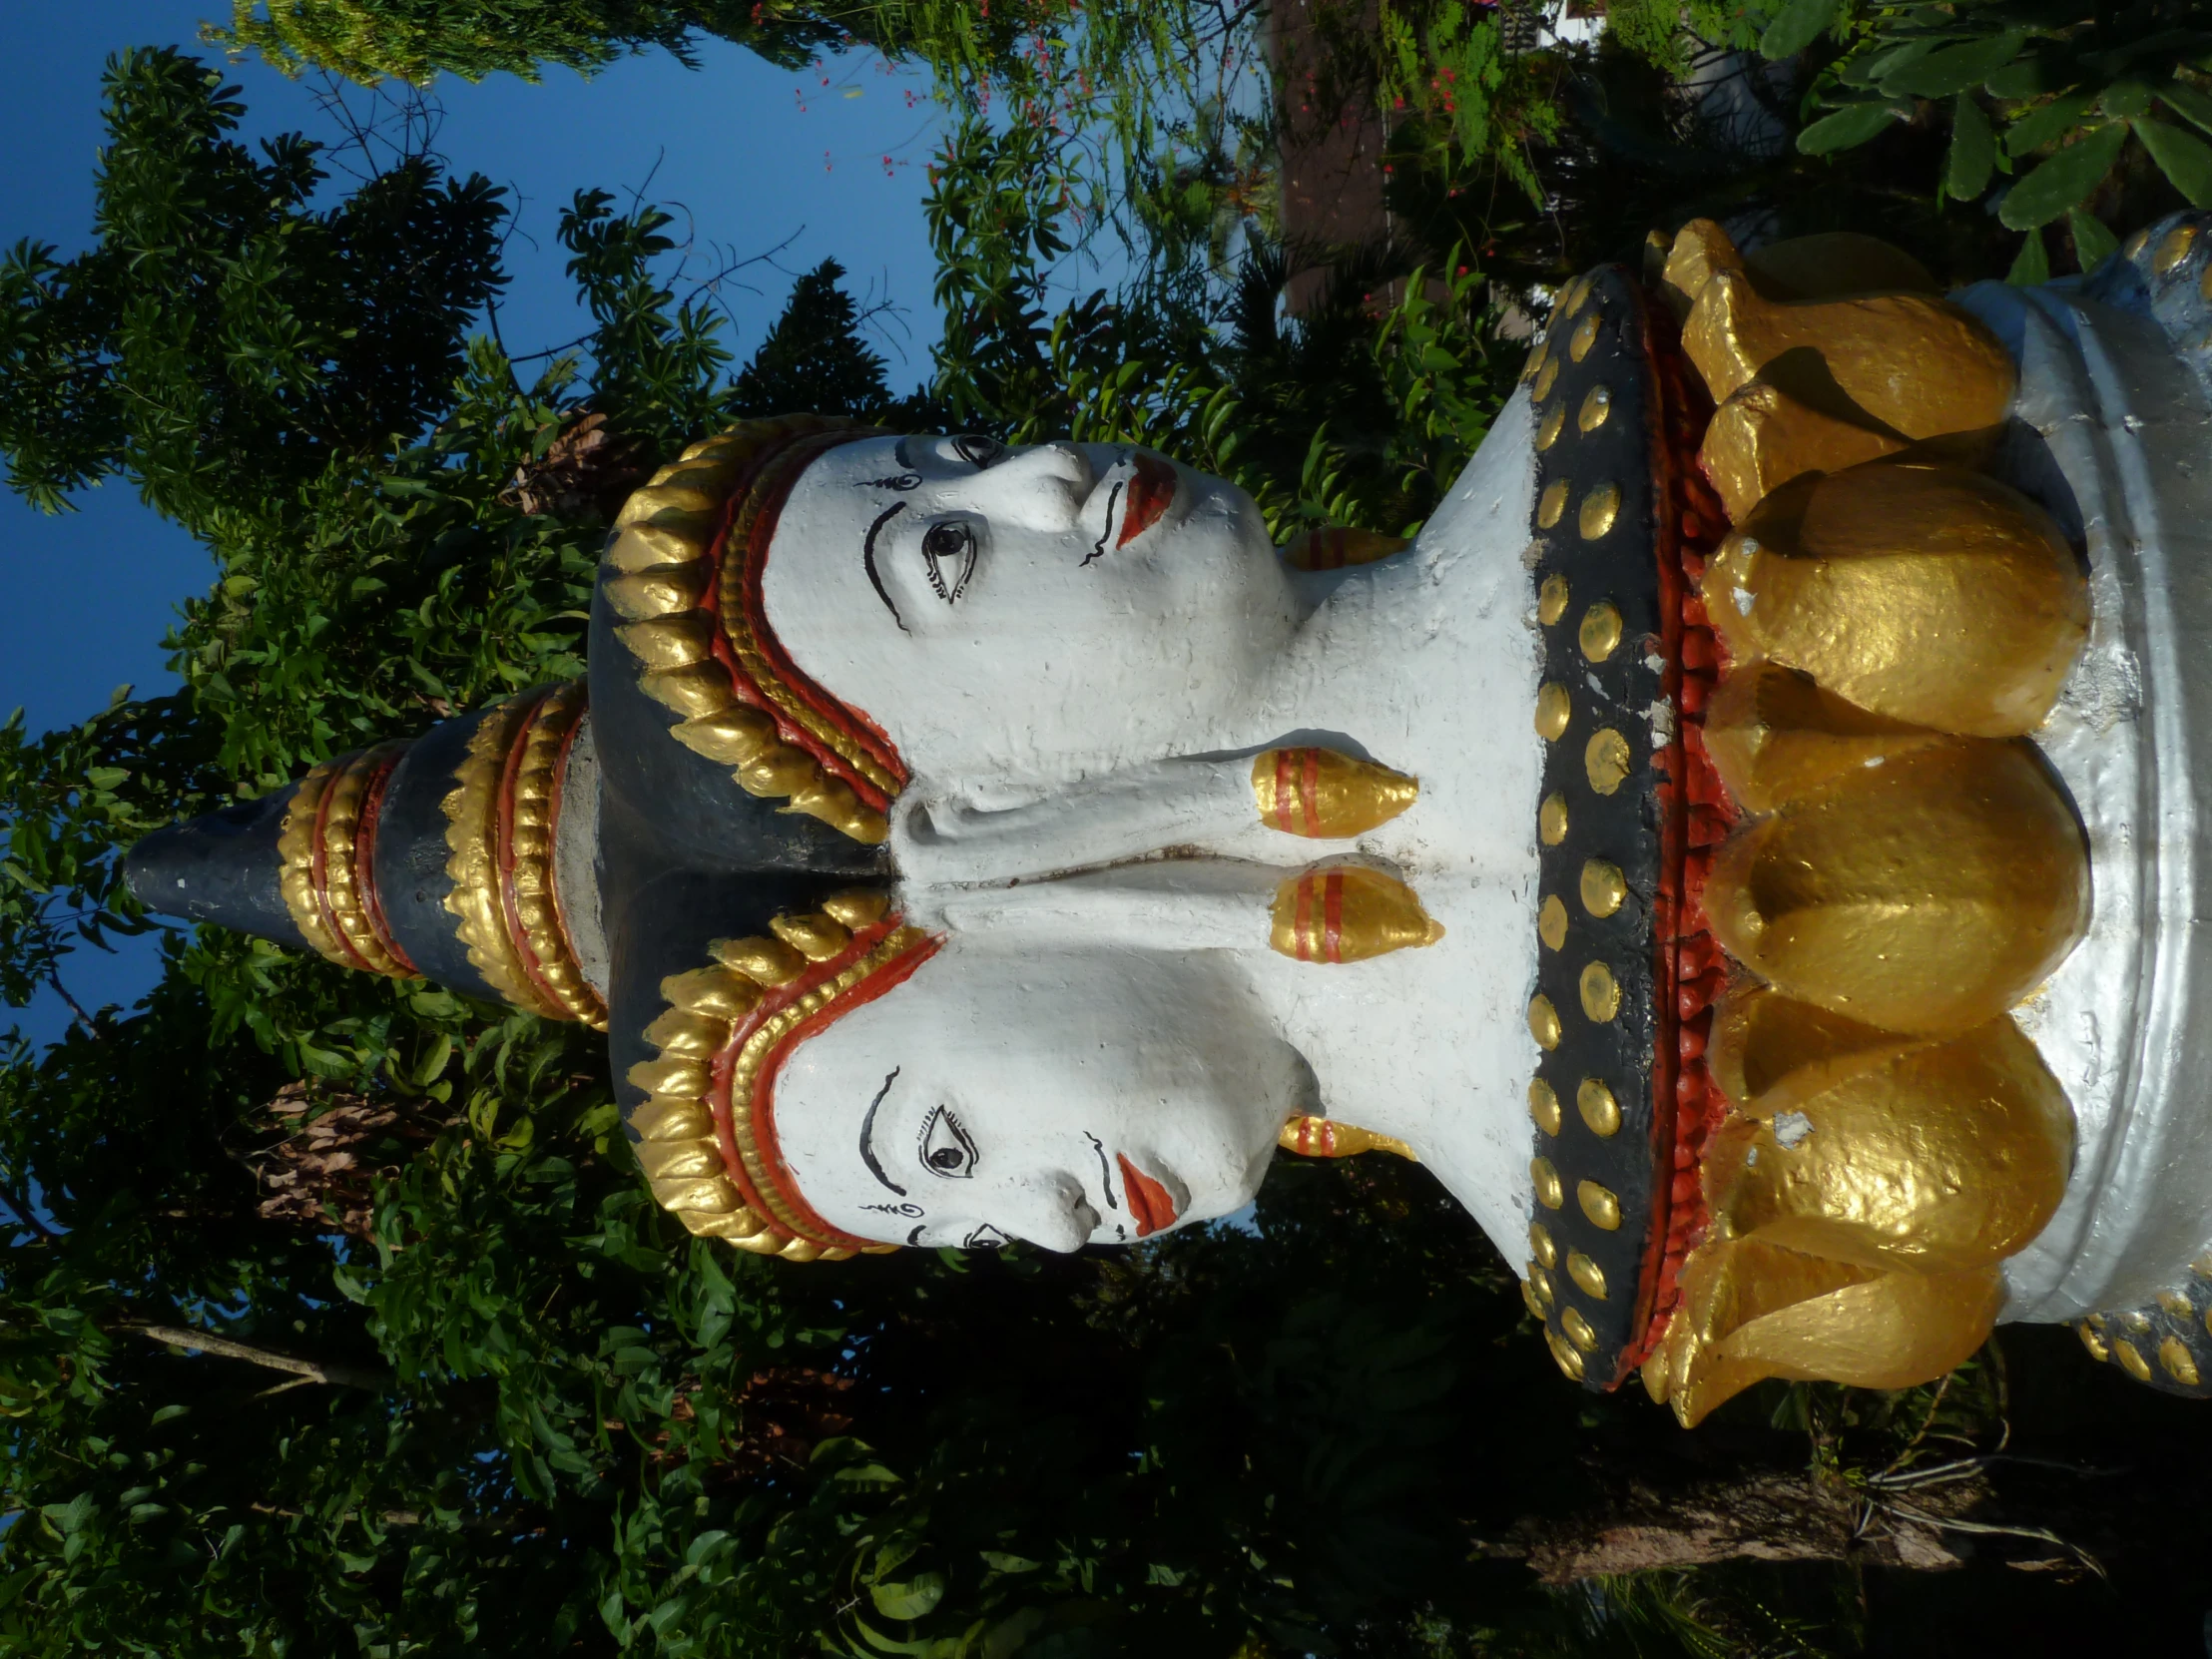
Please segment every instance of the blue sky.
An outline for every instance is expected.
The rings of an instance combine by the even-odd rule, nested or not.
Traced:
[[[503,337],[517,354],[571,340],[589,325],[573,300],[553,227],[576,188],[638,192],[678,212],[703,260],[719,249],[750,257],[791,240],[774,270],[755,266],[727,296],[742,360],[781,308],[791,276],[832,256],[845,266],[851,290],[904,308],[908,333],[891,326],[878,340],[897,386],[921,378],[937,327],[921,203],[937,126],[922,79],[864,56],[830,61],[823,73],[781,71],[735,48],[708,43],[694,72],[661,55],[623,61],[589,81],[560,70],[536,87],[502,76],[478,86],[442,79],[433,90],[445,113],[437,144],[458,172],[479,171],[511,190],[519,217],[507,258],[513,281],[500,312]],[[160,643],[181,599],[207,587],[213,570],[204,550],[141,505],[127,484],[114,481],[83,496],[77,512],[49,519],[0,492],[0,567],[10,598],[0,609],[0,714],[20,704],[34,732],[77,721],[104,706],[113,687],[172,688]],[[196,44],[200,19],[228,12],[228,0],[112,0],[61,6],[15,2],[0,9],[0,246],[26,238],[75,253],[90,237],[101,68],[108,54],[129,45]],[[230,68],[247,101],[249,137],[289,130],[336,137],[313,92],[250,60]],[[65,974],[81,1002],[129,1002],[152,981],[153,955],[142,948],[111,959],[80,951]],[[66,1017],[51,997],[19,1017],[29,1035],[57,1035]]]

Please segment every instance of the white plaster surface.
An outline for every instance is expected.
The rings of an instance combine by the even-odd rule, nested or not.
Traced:
[[[2021,367],[2017,435],[2000,468],[2054,511],[2087,556],[2093,619],[2087,648],[2037,743],[2071,793],[2089,836],[2093,911],[2087,938],[2015,1016],[2069,1094],[2077,1120],[2075,1162],[2061,1208],[2040,1237],[2006,1264],[2009,1320],[2060,1321],[2141,1303],[2180,1280],[2212,1235],[2212,953],[2199,886],[2212,850],[2212,824],[2199,809],[2194,773],[2212,758],[2212,412],[2154,322],[2049,290],[1980,283],[1957,297],[2006,339]]]
[[[902,987],[802,1045],[777,1090],[788,1150],[809,1200],[864,1237],[905,1238],[909,1219],[863,1206],[888,1202],[848,1132],[860,1083],[915,1064],[995,1125],[962,1194],[1006,1193],[1000,1211],[951,1218],[1059,1248],[1118,1237],[1105,1192],[1083,1200],[1096,1226],[1081,1238],[1038,1192],[1066,1193],[1071,1119],[1107,1110],[1094,1080],[1121,1075],[1116,1136],[1157,1147],[1192,1099],[1127,1081],[1150,1065],[1177,1077],[1205,1073],[1209,1054],[1295,1055],[1306,1094],[1332,1115],[1406,1140],[1509,1256],[1523,1249],[1529,1140],[1523,1093],[1537,1054],[1521,1017],[1535,969],[1536,641],[1526,555],[1534,471],[1527,397],[1518,392],[1411,550],[1373,566],[1309,577],[1285,569],[1240,492],[1185,472],[1162,525],[1099,557],[1127,452],[1066,444],[1015,453],[978,470],[947,448],[849,444],[810,469],[786,510],[763,584],[771,624],[810,674],[883,724],[914,772],[892,831],[911,915],[952,934],[945,952]],[[1351,857],[1385,867],[1411,883],[1446,933],[1439,943],[1344,967],[1298,964],[1267,949],[1268,905],[1277,881],[1317,861]],[[1404,814],[1356,842],[1301,840],[1259,826],[1249,790],[1249,756],[1282,743],[1323,743],[1419,777],[1422,795]],[[1272,1082],[1257,1112],[1194,1114],[1248,1138],[1206,1167],[1239,1180],[1192,1180],[1179,1225],[1231,1212],[1250,1200],[1286,1106]],[[929,583],[924,537],[942,522],[965,527],[978,551],[956,600]],[[1203,1024],[1157,1018],[1159,974],[1203,977]],[[897,497],[908,503],[878,530],[876,570],[894,605],[872,591],[860,556],[867,530]],[[974,1008],[972,982],[995,987],[990,1019]],[[982,1181],[986,1159],[1008,1172],[1003,1189]],[[1257,1081],[1273,1062],[1240,1062]]]

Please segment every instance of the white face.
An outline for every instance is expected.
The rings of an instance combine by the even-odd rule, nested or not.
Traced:
[[[1307,1107],[1311,1075],[1217,957],[1101,951],[1015,955],[954,940],[891,993],[854,1010],[795,1049],[778,1078],[775,1100],[777,1139],[807,1201],[836,1228],[887,1243],[991,1248],[1017,1238],[1057,1251],[1126,1241],[1237,1211],[1258,1191],[1284,1120]]]
[[[1025,775],[1047,779],[1203,750],[1298,624],[1295,593],[1249,496],[1134,447],[1054,443],[1009,450],[973,437],[888,437],[844,444],[812,463],[780,516],[763,581],[767,619],[796,662],[833,696],[879,723],[916,776],[947,783]]]

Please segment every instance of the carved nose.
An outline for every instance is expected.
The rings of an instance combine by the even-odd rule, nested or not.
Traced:
[[[1064,532],[1074,527],[1097,480],[1089,460],[1072,443],[1052,442],[1018,449],[966,482],[963,493],[994,522],[1049,532]]]

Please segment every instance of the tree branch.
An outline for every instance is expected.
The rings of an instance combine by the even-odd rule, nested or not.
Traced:
[[[341,1363],[304,1360],[236,1342],[193,1329],[132,1322],[124,1327],[155,1343],[193,1350],[214,1356],[238,1360],[296,1376],[308,1382],[383,1391],[394,1381],[388,1372]]]

